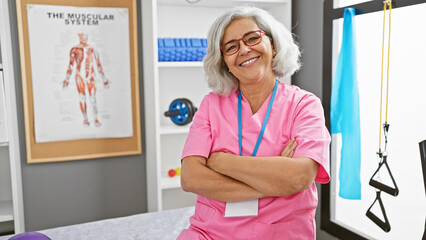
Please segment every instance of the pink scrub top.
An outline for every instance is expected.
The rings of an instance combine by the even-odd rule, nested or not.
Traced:
[[[190,219],[190,228],[182,232],[178,239],[245,239],[260,239],[264,240],[275,239],[315,239],[315,222],[314,218],[318,200],[316,187],[314,182],[310,188],[295,194],[279,197],[271,197],[259,199],[259,207],[258,216],[238,217],[224,217],[225,203],[198,196],[195,209],[195,213]],[[279,83],[276,96],[257,156],[279,156],[290,139],[294,137],[298,144],[294,153],[293,157],[306,157],[318,162],[319,166],[315,181],[326,184],[329,180],[329,152],[330,136],[325,124],[323,108],[319,99],[314,95],[295,86]],[[211,93],[205,96],[194,118],[183,150],[182,159],[188,156],[198,155],[208,158],[211,152],[224,152],[239,155],[238,132],[238,90],[226,97]],[[242,130],[243,136],[242,151],[244,156],[251,156],[264,120],[271,94],[254,115],[247,100],[242,96]]]

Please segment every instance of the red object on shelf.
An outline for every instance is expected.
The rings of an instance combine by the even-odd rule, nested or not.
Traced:
[[[173,177],[177,174],[176,173],[175,169],[171,169],[168,171],[168,175],[171,177]]]

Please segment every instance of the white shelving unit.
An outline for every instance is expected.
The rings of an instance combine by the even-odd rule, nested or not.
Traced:
[[[253,5],[269,11],[280,21],[291,29],[291,0],[261,0],[253,1],[231,0],[202,0],[196,3],[192,0],[142,0],[141,4],[142,14],[143,62],[143,78],[145,110],[146,149],[148,192],[148,211],[158,211],[186,206],[194,205],[196,196],[190,193],[186,193],[181,190],[179,177],[170,178],[167,174],[169,169],[180,167],[181,152],[189,130],[189,126],[182,127],[173,124],[170,119],[164,116],[164,112],[168,110],[170,103],[177,98],[188,98],[198,108],[202,99],[210,91],[207,87],[201,62],[158,62],[158,53],[157,38],[206,38],[209,28],[215,19],[231,7],[239,5]]]
[[[158,62],[158,67],[161,68],[168,68],[178,67],[176,68],[183,67],[201,67],[203,66],[202,62]]]
[[[0,222],[14,221],[13,210],[13,202],[11,201],[0,201]]]
[[[161,135],[176,134],[184,134],[189,132],[189,125],[185,126],[178,126],[164,125],[166,126],[161,126],[160,133]]]
[[[180,186],[180,178],[179,176],[172,178],[171,178],[167,176],[162,176],[161,179],[161,188],[164,189],[168,189],[179,188]]]
[[[25,231],[22,188],[21,163],[19,143],[18,122],[15,83],[20,79],[15,79],[14,70],[13,48],[12,41],[11,30],[9,1],[0,1],[0,33],[1,63],[0,72],[3,76],[5,95],[5,104],[8,142],[0,143],[0,224],[13,221],[14,233],[20,233]]]

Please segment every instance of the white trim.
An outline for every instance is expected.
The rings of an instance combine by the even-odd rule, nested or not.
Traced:
[[[161,182],[161,189],[170,189],[179,188],[181,187],[180,182],[180,176],[168,177],[170,176],[163,176]]]
[[[6,102],[6,107],[8,127],[9,145],[9,155],[11,175],[14,223],[14,229],[15,233],[21,233],[25,231],[23,197],[22,184],[21,163],[19,143],[18,118],[17,113],[16,92],[15,83],[16,81],[14,73],[15,66],[14,65],[13,50],[10,19],[9,12],[9,6],[8,1],[0,1],[0,41],[4,79]]]
[[[203,67],[203,62],[158,62],[158,67],[164,67],[162,68],[171,67]]]
[[[185,126],[180,126],[174,125],[176,126],[170,125],[166,125],[168,126],[161,126],[160,130],[160,134],[162,135],[175,134],[182,134],[189,133],[189,130],[190,126],[189,125]]]
[[[173,0],[158,0],[158,4],[161,5],[176,5],[191,6],[224,7],[231,7],[239,5],[250,4],[262,5],[263,4],[286,4],[291,3],[291,0],[202,0],[197,2],[195,0],[189,0],[187,1],[183,0],[179,1]],[[196,2],[196,3],[189,3],[188,1],[192,2]]]
[[[158,115],[159,117],[159,82],[153,79],[158,79],[158,70],[157,62],[152,59],[158,59],[157,46],[157,30],[156,26],[157,22],[157,0],[146,1],[141,1],[142,17],[142,27],[143,31],[142,35],[143,41],[143,49],[147,49],[143,53],[143,63],[144,69],[143,73],[144,87],[145,120],[146,140],[146,155],[147,177],[147,191],[148,211],[150,212],[162,210],[162,200],[160,188],[160,183],[161,179],[160,175],[161,163],[158,159],[161,159],[160,138],[157,134],[160,129]]]
[[[0,223],[2,222],[13,221],[14,217],[13,216],[13,205],[12,201],[0,201]]]

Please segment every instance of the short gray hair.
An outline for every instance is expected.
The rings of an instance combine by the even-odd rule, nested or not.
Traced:
[[[272,68],[275,75],[278,78],[290,76],[300,68],[300,51],[298,46],[295,42],[291,33],[284,25],[274,18],[271,14],[264,10],[250,6],[239,6],[227,11],[214,22],[210,29],[207,37],[208,43],[207,53],[203,60],[204,64],[204,70],[206,74],[208,85],[214,92],[225,97],[238,88],[238,80],[233,74],[229,72],[227,67],[223,59],[220,48],[223,36],[226,29],[231,22],[237,19],[246,18],[250,18],[254,20],[262,31],[264,31],[271,39],[276,54],[272,62]]]

